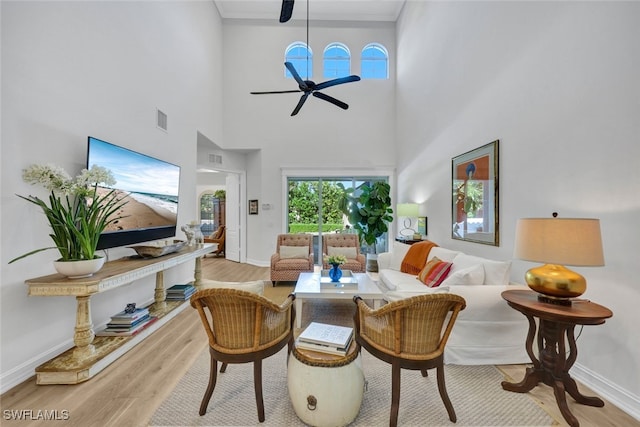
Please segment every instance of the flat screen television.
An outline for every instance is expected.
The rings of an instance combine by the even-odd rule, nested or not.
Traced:
[[[107,227],[100,237],[97,248],[105,249],[172,237],[176,235],[180,173],[180,167],[165,161],[133,151],[99,139],[89,136],[88,141],[87,168],[96,165],[104,167],[111,171],[116,181],[112,188],[128,195],[128,201],[118,213],[122,218]]]

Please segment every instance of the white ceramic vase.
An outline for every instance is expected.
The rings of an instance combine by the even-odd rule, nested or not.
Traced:
[[[57,272],[72,279],[89,277],[98,271],[103,267],[105,260],[104,256],[90,260],[62,261],[54,261],[54,267]]]

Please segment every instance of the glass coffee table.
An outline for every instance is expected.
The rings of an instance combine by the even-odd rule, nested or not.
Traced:
[[[342,278],[342,282],[336,283],[325,281],[323,277],[321,282],[321,272],[309,273],[300,273],[294,292],[296,296],[296,327],[301,329],[303,301],[307,299],[352,299],[354,295],[358,295],[364,299],[370,299],[374,301],[374,308],[378,308],[382,305],[383,295],[376,283],[365,273],[352,273],[352,277]]]

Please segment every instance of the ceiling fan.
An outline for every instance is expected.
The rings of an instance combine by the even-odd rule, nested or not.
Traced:
[[[349,105],[335,98],[318,91],[329,87],[352,82],[359,81],[360,77],[356,75],[347,76],[330,80],[320,83],[316,83],[310,80],[303,80],[291,62],[285,62],[284,65],[294,78],[298,84],[298,90],[267,91],[263,92],[250,92],[250,94],[258,95],[263,94],[276,94],[304,92],[290,116],[295,116],[303,106],[309,95],[312,95],[331,103],[342,109],[347,110]],[[286,22],[291,16],[293,5],[293,0],[283,0],[280,22]],[[307,23],[306,27],[307,33],[307,49],[309,45],[309,9],[307,0]],[[307,56],[307,65],[309,59]]]
[[[281,10],[280,19],[279,17],[279,22],[283,23],[288,21],[291,17],[293,12],[294,0],[283,0]]]

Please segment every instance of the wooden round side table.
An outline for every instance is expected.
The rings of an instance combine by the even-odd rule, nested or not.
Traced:
[[[573,300],[571,305],[558,305],[538,300],[538,294],[529,290],[509,290],[502,293],[503,297],[511,307],[525,315],[529,323],[529,329],[525,344],[526,350],[532,361],[533,367],[527,369],[523,380],[519,383],[501,382],[504,390],[522,393],[528,392],[541,382],[553,388],[558,406],[565,420],[573,427],[579,426],[578,420],[569,410],[566,399],[565,391],[578,403],[598,407],[604,406],[604,402],[597,397],[588,397],[581,394],[578,390],[576,382],[570,377],[569,372],[577,357],[577,349],[574,331],[576,325],[601,325],[614,314],[607,308],[586,300]],[[538,359],[533,352],[533,344],[537,329],[535,319],[539,318],[539,328],[537,332]],[[564,342],[568,343],[569,350],[568,357]]]

